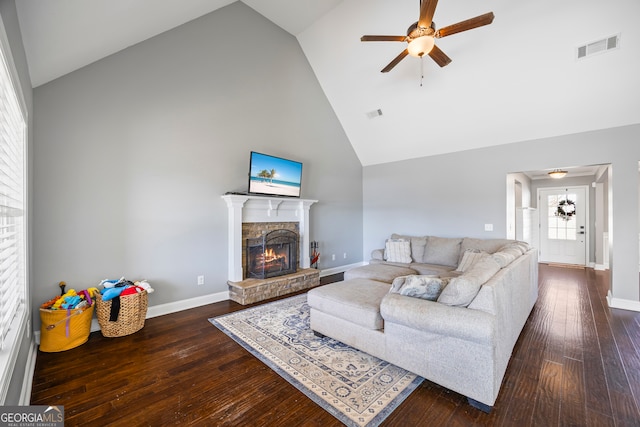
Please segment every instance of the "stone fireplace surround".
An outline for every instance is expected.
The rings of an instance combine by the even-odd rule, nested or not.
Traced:
[[[283,222],[267,223],[263,222],[257,223],[252,223],[242,222],[242,241],[245,242],[249,239],[262,239],[266,235],[270,233],[283,231],[292,232],[299,238],[298,222]],[[242,250],[242,265],[246,268],[243,271],[243,279],[248,279],[251,275],[251,271],[245,271],[249,268],[247,257],[250,256],[247,252],[247,245],[244,243]],[[299,245],[297,246],[295,255],[296,267],[298,267],[298,260],[300,260]]]
[[[309,214],[310,208],[317,200],[249,195],[228,194],[222,196],[228,207],[228,280],[230,299],[243,304],[247,304],[319,285],[319,271],[310,268],[310,259]],[[290,228],[295,222],[299,237],[298,259],[300,269],[294,274],[274,277],[266,279],[245,279],[244,268],[245,257],[243,253],[244,243],[243,228],[255,230],[256,223],[265,223],[266,229],[273,228],[274,223],[281,223],[286,225],[282,228]],[[251,223],[250,228],[246,225]]]

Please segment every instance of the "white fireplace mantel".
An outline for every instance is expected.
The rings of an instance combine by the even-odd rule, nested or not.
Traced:
[[[247,195],[228,194],[222,196],[228,206],[228,252],[229,256],[228,267],[228,281],[238,282],[243,280],[242,249],[243,245],[242,238],[242,222],[299,222],[299,237],[300,268],[310,268],[309,229],[309,216],[310,206],[318,201],[305,199]]]

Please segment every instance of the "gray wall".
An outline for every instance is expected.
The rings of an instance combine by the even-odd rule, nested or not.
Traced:
[[[623,127],[523,142],[462,152],[365,167],[363,172],[364,216],[364,258],[368,260],[371,249],[383,247],[385,239],[392,233],[496,238],[506,236],[506,174],[510,172],[550,169],[560,165],[580,165],[611,164],[609,230],[613,245],[611,250],[612,290],[614,297],[638,301],[638,161],[640,157],[640,125]],[[493,223],[494,232],[484,232],[484,223]]]
[[[32,134],[33,124],[33,106],[32,91],[24,49],[17,16],[16,8],[14,0],[2,0],[0,3],[0,13],[10,46],[14,64],[15,65],[27,110],[28,118],[28,127],[27,134],[29,139],[27,150],[31,151],[32,147],[33,133]],[[33,335],[25,332],[18,355],[16,365],[13,370],[11,380],[5,401],[5,405],[17,405],[21,394],[28,355],[33,339]],[[28,184],[31,189],[32,185],[32,162],[29,158],[28,163],[29,176],[28,177]],[[32,206],[33,199],[30,197],[27,203]],[[29,217],[27,222],[31,224],[32,217]],[[30,300],[26,303],[30,308]],[[27,328],[32,327],[28,323]],[[33,283],[32,279],[28,282]],[[31,279],[34,277],[30,275]]]
[[[302,198],[320,200],[310,209],[311,239],[320,241],[321,269],[362,261],[362,167],[295,38],[243,4],[238,2],[143,42],[35,89],[34,210],[34,305],[49,299],[56,291],[57,281],[66,280],[69,286],[82,289],[107,278],[147,278],[157,291],[150,295],[150,306],[227,291],[227,208],[221,197],[227,191],[247,189],[250,150],[255,150],[304,162]],[[197,275],[205,275],[205,286],[196,286]],[[340,253],[335,262],[324,254]]]

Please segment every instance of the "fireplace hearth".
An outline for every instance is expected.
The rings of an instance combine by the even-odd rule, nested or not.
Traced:
[[[297,271],[298,263],[297,255],[298,251],[298,233],[284,229],[280,229],[269,232],[258,238],[250,238],[246,239],[246,278],[262,279],[295,273]]]

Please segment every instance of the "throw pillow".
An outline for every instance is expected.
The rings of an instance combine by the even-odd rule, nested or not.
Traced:
[[[436,302],[451,306],[467,307],[475,297],[479,291],[481,286],[477,281],[463,275],[456,278],[452,278],[447,286],[438,298]]]
[[[385,258],[387,262],[407,263],[407,264],[412,262],[410,245],[409,241],[398,239],[387,239],[385,246]]]
[[[467,249],[463,254],[463,256],[455,271],[464,273],[463,272],[467,271],[475,262],[488,255],[486,253],[476,249]]]
[[[427,236],[411,236],[399,235],[395,233],[391,235],[391,239],[406,240],[410,242],[411,252],[412,261],[417,263],[422,262],[423,257],[425,248],[427,241]]]
[[[466,307],[471,303],[479,291],[482,285],[497,273],[500,269],[499,265],[491,256],[486,256],[477,262],[461,276],[452,279],[444,289],[437,301],[446,305]]]
[[[395,280],[390,292],[412,297],[415,297],[432,301],[436,301],[451,279],[449,278],[441,278],[436,276],[424,275],[411,275],[403,277],[404,281],[398,286]]]
[[[400,276],[393,279],[389,292],[390,293],[399,293],[399,291],[408,276]]]

